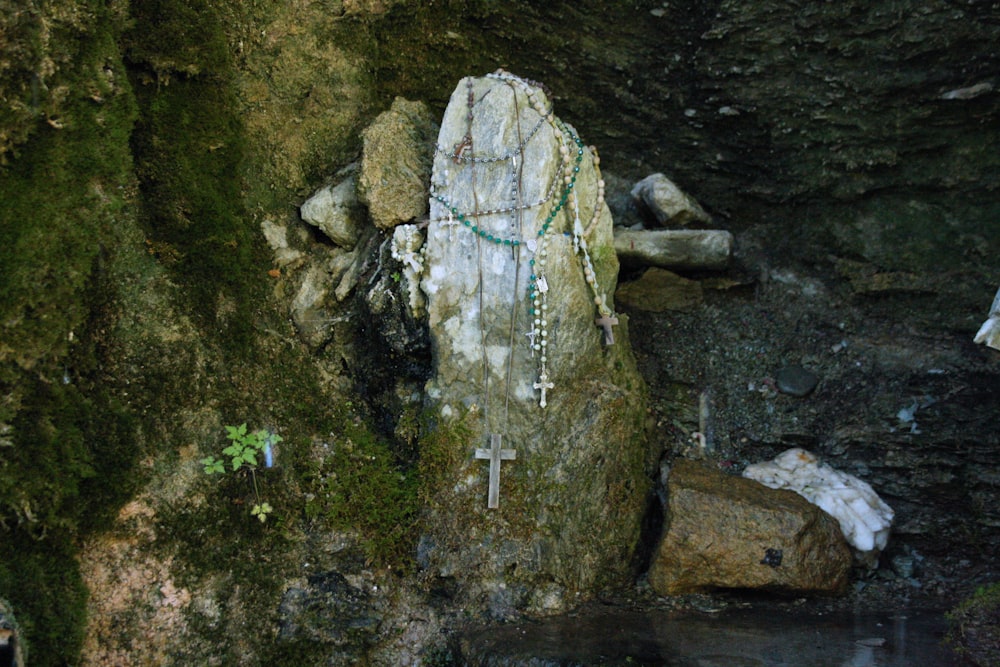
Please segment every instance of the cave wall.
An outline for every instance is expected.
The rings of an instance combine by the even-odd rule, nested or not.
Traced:
[[[917,377],[895,362],[923,350],[932,368],[943,346],[960,377],[937,394],[968,385],[972,400],[933,417],[949,425],[922,460],[965,472],[937,482],[928,476],[912,504],[943,490],[954,513],[966,498],[956,489],[972,478],[980,530],[989,530],[995,487],[983,470],[997,444],[974,404],[995,405],[996,360],[960,344],[976,330],[996,289],[1000,235],[998,154],[1000,7],[990,2],[849,2],[803,5],[790,1],[512,3],[162,0],[142,3],[55,0],[26,6],[0,1],[0,392],[0,594],[14,605],[30,642],[32,664],[58,664],[113,655],[267,659],[268,636],[241,638],[232,629],[263,612],[276,625],[278,603],[307,560],[356,573],[404,561],[416,535],[395,531],[417,508],[411,444],[399,442],[400,424],[369,428],[364,397],[352,394],[360,378],[387,370],[358,355],[350,317],[335,325],[332,344],[317,352],[303,346],[286,320],[297,268],[274,269],[259,229],[265,221],[285,226],[301,253],[323,252],[296,215],[303,199],[359,154],[361,130],[398,95],[425,102],[439,115],[459,78],[505,68],[548,85],[560,115],[601,151],[604,172],[630,179],[665,171],[739,237],[733,281],[743,286],[693,315],[644,319],[632,331],[655,390],[677,389],[682,398],[660,408],[684,424],[697,390],[714,385],[721,416],[741,425],[722,441],[735,457],[749,455],[742,438],[766,452],[809,437],[738,399],[733,367],[767,372],[722,343],[682,355],[680,335],[726,341],[736,318],[758,318],[777,360],[799,341],[836,342],[836,315],[857,327],[875,320],[879,334],[865,341],[887,373],[868,379],[830,370],[851,405],[877,402],[888,391],[922,395],[938,378]],[[286,465],[268,482],[283,528],[264,532],[246,517],[242,484],[213,485],[199,472],[198,459],[219,449],[224,425],[243,422],[282,430]],[[797,337],[802,321],[739,306],[756,297],[785,299],[771,269],[779,264],[826,286],[828,298],[810,306],[822,335]],[[878,458],[872,426],[807,441],[849,458]],[[133,573],[121,599],[88,588],[110,567]],[[329,654],[331,642],[295,633],[290,641],[304,657]],[[344,639],[335,650],[362,651],[376,642],[374,632]],[[352,443],[335,467],[323,460],[324,447]],[[835,433],[833,407],[805,422]],[[885,479],[902,496],[907,457]],[[117,637],[115,628],[152,626],[155,618],[164,630]],[[200,613],[192,613],[175,591],[189,591]],[[155,573],[153,588],[143,588],[142,573]],[[338,474],[353,494],[331,483]]]

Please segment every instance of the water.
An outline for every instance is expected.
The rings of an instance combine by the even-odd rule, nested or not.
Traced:
[[[943,613],[930,611],[802,613],[784,609],[742,609],[710,614],[687,611],[625,611],[609,608],[594,608],[574,615],[534,622],[474,628],[460,636],[461,664],[500,666],[581,666],[654,665],[672,667],[956,667],[965,664],[942,642],[946,628]]]

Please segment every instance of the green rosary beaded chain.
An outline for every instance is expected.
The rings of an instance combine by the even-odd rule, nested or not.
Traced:
[[[538,237],[543,237],[547,232],[558,214],[566,204],[575,184],[576,179],[584,154],[584,142],[577,136],[563,128],[577,146],[577,153],[571,175],[560,198],[550,211],[537,233]],[[459,223],[484,240],[500,245],[516,247],[521,245],[522,241],[516,238],[505,238],[482,229],[470,219],[467,214],[460,212],[458,208],[450,205],[449,200],[443,195],[433,193],[434,198],[447,208]]]

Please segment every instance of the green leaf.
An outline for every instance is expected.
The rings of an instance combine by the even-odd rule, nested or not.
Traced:
[[[266,502],[254,506],[251,512],[252,515],[257,517],[262,523],[266,521],[268,514],[274,509]]]
[[[257,465],[256,455],[253,451],[248,449],[243,454],[242,458],[248,465],[255,466]]]
[[[222,461],[215,459],[215,457],[211,456],[200,460],[200,462],[204,467],[204,472],[207,474],[224,473],[224,465]]]
[[[222,453],[228,456],[233,457],[237,457],[241,455],[244,448],[240,445],[234,444],[222,450]]]

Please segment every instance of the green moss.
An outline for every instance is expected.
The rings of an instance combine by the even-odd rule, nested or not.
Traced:
[[[140,114],[132,140],[143,203],[142,218],[147,231],[149,249],[183,287],[194,317],[208,331],[224,330],[224,339],[235,349],[246,348],[255,322],[255,302],[261,298],[269,265],[258,230],[243,207],[242,165],[245,146],[225,40],[212,3],[193,1],[187,2],[155,2],[138,12],[133,33],[127,38]]]
[[[1000,659],[1000,582],[979,587],[972,596],[961,603],[946,615],[949,625],[947,640],[958,653],[972,660],[974,664],[984,665],[997,664]]]
[[[30,664],[43,666],[75,664],[83,642],[87,592],[81,578],[76,557],[76,550],[69,533],[49,534],[46,540],[41,541],[24,531],[14,528],[0,530],[0,596],[11,602],[21,627],[21,637],[26,639],[29,652],[25,658]]]
[[[32,649],[31,665],[75,664],[82,639],[86,595],[78,569],[75,548],[78,536],[109,518],[138,481],[133,468],[137,456],[131,420],[99,381],[103,360],[96,313],[105,303],[94,294],[113,290],[102,270],[114,249],[115,229],[122,224],[133,170],[128,140],[137,113],[115,42],[123,21],[116,3],[82,2],[69,15],[49,5],[36,18],[47,25],[47,39],[33,52],[37,59],[24,64],[39,94],[32,107],[31,126],[22,127],[0,173],[0,359],[0,432],[0,593],[14,604]],[[43,73],[35,70],[45,58],[52,58],[57,66]],[[20,93],[33,95],[30,83]]]
[[[370,426],[346,410],[337,429],[332,454],[315,476],[316,490],[306,508],[307,515],[324,517],[335,527],[359,532],[369,559],[382,566],[391,566],[400,571],[411,567],[416,535],[415,520],[418,509],[418,477],[416,471],[394,455],[389,443],[375,435]]]

